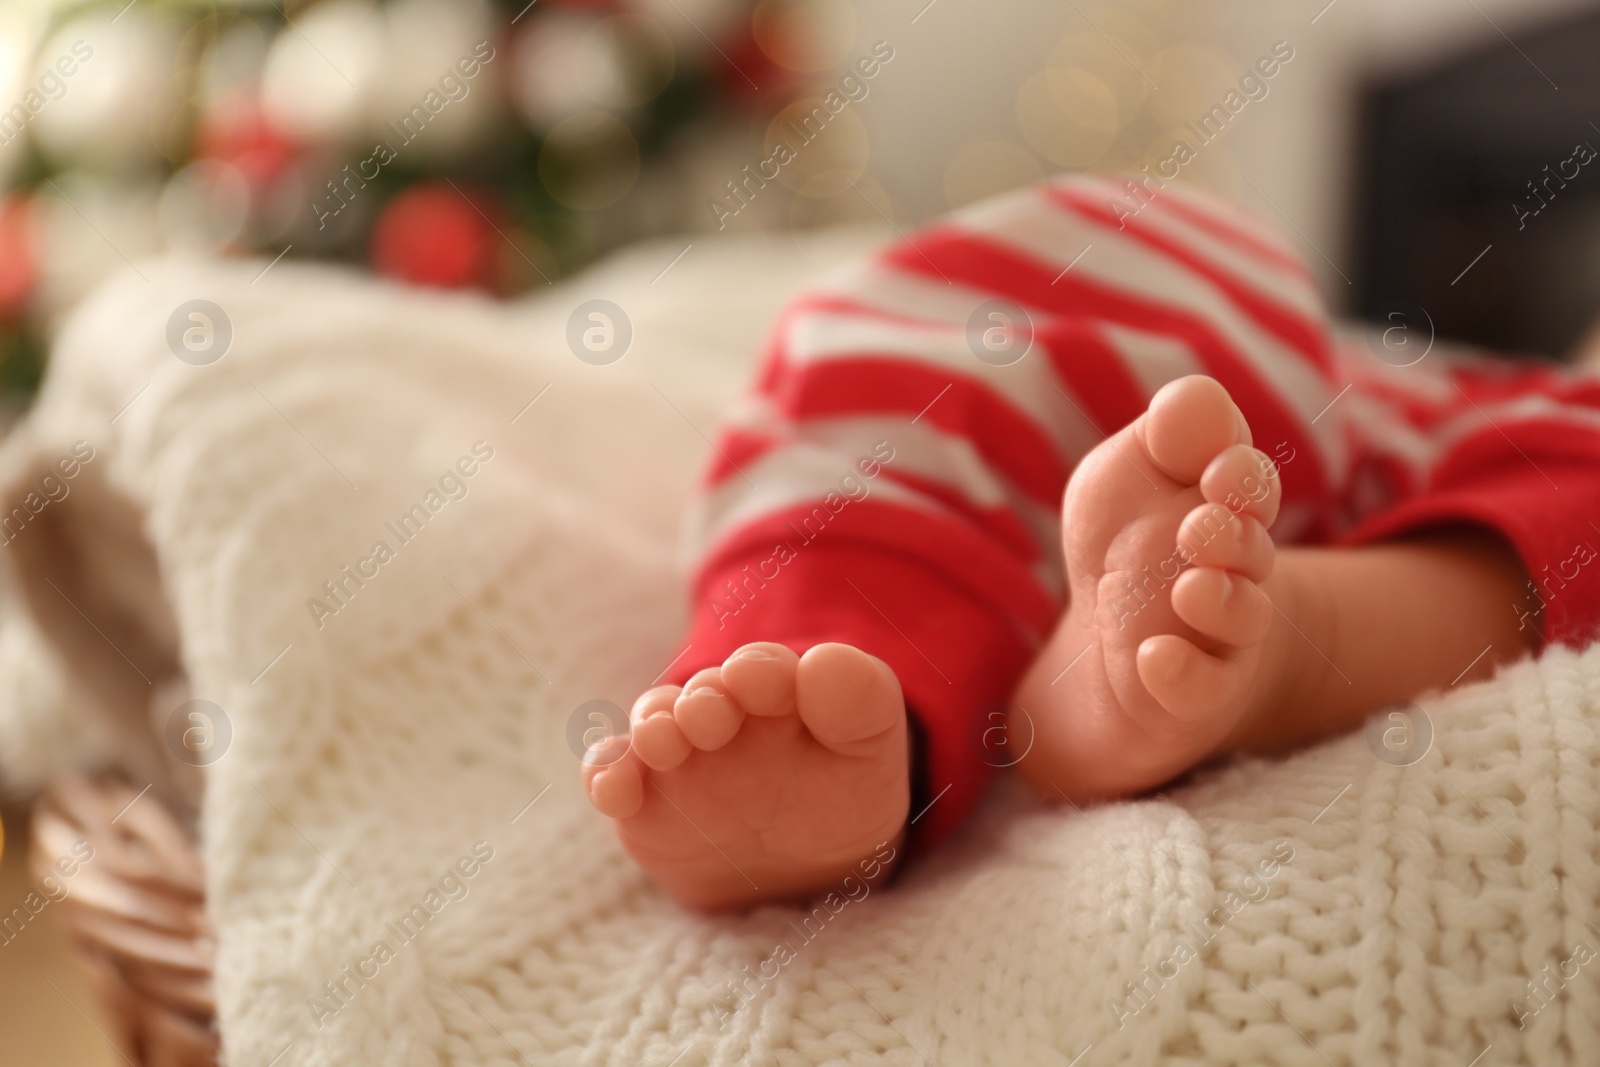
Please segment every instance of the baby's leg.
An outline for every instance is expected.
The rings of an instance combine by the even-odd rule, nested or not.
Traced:
[[[1521,598],[1527,578],[1514,552],[1490,535],[1457,533],[1369,548],[1275,548],[1266,531],[1277,514],[1280,493],[1275,467],[1251,442],[1245,419],[1219,384],[1192,376],[1167,385],[1155,396],[1147,413],[1093,452],[1075,471],[1067,492],[1062,532],[1071,588],[1070,606],[1049,644],[1020,687],[1016,702],[1031,718],[1036,740],[1021,770],[1042,793],[1080,798],[1127,794],[1154,787],[1212,755],[1231,748],[1280,749],[1348,729],[1383,705],[1486,673],[1529,650],[1533,629],[1520,629],[1511,606]]]

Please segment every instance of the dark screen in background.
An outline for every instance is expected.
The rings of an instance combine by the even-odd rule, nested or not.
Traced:
[[[1422,306],[1440,336],[1502,350],[1562,357],[1600,315],[1600,9],[1599,5],[1580,16],[1511,34],[1418,74],[1370,85],[1361,98],[1355,245],[1357,250],[1356,311],[1375,321],[1398,299]]]

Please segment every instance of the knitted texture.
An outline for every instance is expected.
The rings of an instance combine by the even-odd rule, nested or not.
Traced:
[[[92,702],[78,662],[97,655],[162,727],[173,710],[172,683],[119,667],[116,649],[70,642],[50,598],[84,587],[118,538],[146,538],[159,565],[159,595],[140,609],[153,630],[174,619],[185,694],[223,708],[233,733],[226,753],[205,769],[204,854],[219,937],[217,991],[228,1062],[259,1065],[764,1064],[1473,1064],[1585,1065],[1600,1062],[1596,842],[1600,803],[1600,654],[1555,650],[1484,683],[1420,701],[1436,733],[1424,759],[1396,767],[1354,735],[1276,762],[1236,761],[1149,799],[1088,809],[1040,805],[1005,775],[965,829],[886,887],[812,911],[775,907],[717,920],[680,912],[627,859],[580,793],[569,725],[587,701],[627,702],[663,672],[687,617],[673,545],[712,427],[781,299],[816,268],[856,251],[859,240],[701,242],[660,278],[679,247],[649,246],[516,307],[394,290],[327,269],[261,264],[152,264],[103,290],[66,325],[40,402],[0,455],[0,501],[8,511],[74,441],[91,441],[97,455],[47,531],[78,546],[50,562],[12,568],[36,627],[70,669],[47,683],[17,655],[0,655],[5,690]],[[573,308],[597,297],[625,308],[635,336],[622,361],[595,367],[575,359],[565,340]],[[166,335],[172,309],[200,297],[226,309],[235,337],[225,358],[202,367],[173,358]],[[493,451],[408,541],[387,530],[482,441]],[[40,729],[21,698],[0,704],[0,747]],[[382,539],[395,550],[371,578],[325,591]],[[124,529],[108,527],[98,497],[132,502]],[[42,529],[24,529],[0,559],[37,560],[17,549]],[[137,592],[140,575],[123,566],[111,580]]]

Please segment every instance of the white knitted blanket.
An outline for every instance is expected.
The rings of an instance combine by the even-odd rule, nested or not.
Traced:
[[[95,455],[0,551],[28,607],[0,641],[0,746],[13,779],[57,753],[67,717],[128,695],[162,728],[190,697],[222,708],[232,736],[204,773],[204,854],[219,937],[217,991],[228,1062],[236,1067],[529,1064],[978,1064],[1591,1065],[1600,1062],[1600,891],[1595,824],[1600,815],[1600,655],[1554,651],[1491,682],[1420,702],[1435,735],[1421,759],[1376,758],[1389,723],[1277,763],[1234,763],[1153,799],[1083,810],[1038,805],[1006,778],[962,835],[888,887],[821,906],[710,920],[682,913],[649,885],[581,797],[568,724],[588,700],[626,702],[666,668],[685,613],[673,550],[679,515],[718,412],[735,394],[772,311],[801,279],[859,245],[839,238],[697,243],[662,276],[680,246],[649,246],[512,308],[393,289],[335,271],[294,266],[148,264],[100,292],[64,329],[45,394],[0,457],[7,514],[82,440]],[[569,314],[591,297],[624,307],[634,334],[625,358],[604,367],[577,360],[566,342]],[[174,358],[166,338],[172,309],[201,297],[225,309],[234,337],[222,360],[199,366]],[[163,632],[177,646],[188,689],[157,678]],[[137,547],[142,533],[159,563],[159,586]],[[79,736],[116,737],[96,716]]]

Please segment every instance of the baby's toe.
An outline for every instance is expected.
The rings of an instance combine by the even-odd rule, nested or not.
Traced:
[[[1271,572],[1276,556],[1275,546],[1262,523],[1250,515],[1235,515],[1226,505],[1208,502],[1197,506],[1186,515],[1179,528],[1177,543],[1186,552],[1186,566],[1220,568],[1242,575],[1258,582],[1265,580]]]
[[[771,642],[760,642],[743,646],[725,660],[721,670],[722,687],[747,714],[763,717],[772,717],[792,714],[796,709],[795,698],[796,676],[799,658],[790,648]]]
[[[600,758],[596,763],[585,762],[583,773],[586,789],[592,805],[602,814],[612,819],[626,819],[638,813],[643,805],[644,793],[644,769],[637,756],[630,751],[618,758],[609,759],[607,749],[614,745],[627,745],[625,738],[611,738],[593,750]]]
[[[1148,638],[1140,644],[1136,656],[1136,671],[1146,690],[1177,722],[1182,729],[1203,724],[1231,698],[1239,680],[1239,668],[1227,660],[1208,654],[1187,639],[1173,634],[1163,634]]]
[[[1161,472],[1181,484],[1195,485],[1214,456],[1236,443],[1251,441],[1248,425],[1224,387],[1214,379],[1196,375],[1178,379],[1163,386],[1152,398],[1148,410],[1138,423],[1139,433],[1149,457]]]
[[[675,768],[687,758],[693,747],[674,718],[674,707],[681,690],[676,686],[662,686],[648,691],[637,700],[632,708],[630,729],[633,749],[648,767],[657,771],[666,771]]]
[[[1217,568],[1203,567],[1189,569],[1179,576],[1172,590],[1172,607],[1178,618],[1203,636],[1232,647],[1243,647],[1259,643],[1271,627],[1273,609],[1266,597],[1249,579]]]
[[[1265,454],[1249,445],[1239,444],[1226,449],[1214,458],[1203,473],[1199,484],[1203,495],[1209,501],[1226,506],[1235,513],[1253,516],[1265,526],[1270,528],[1277,516],[1281,498],[1281,487],[1276,468]]]
[[[745,714],[739,703],[726,692],[720,677],[721,668],[708,668],[691,677],[673,706],[673,717],[678,728],[690,744],[703,751],[715,751],[730,742],[738,732]]]
[[[854,647],[837,643],[826,643],[813,647],[800,660],[797,678],[798,712],[808,731],[827,748],[842,755],[855,756],[873,753],[898,729],[904,728],[905,712],[901,687],[891,668],[882,661]]]

